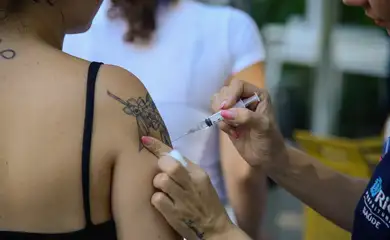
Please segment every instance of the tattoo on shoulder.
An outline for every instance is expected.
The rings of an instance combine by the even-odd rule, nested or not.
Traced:
[[[140,138],[143,136],[150,136],[151,131],[159,132],[162,142],[172,148],[172,144],[169,135],[168,131],[151,97],[148,92],[145,98],[139,97],[138,99],[134,98],[131,98],[126,101],[115,95],[109,91],[106,91],[108,95],[120,103],[124,106],[123,111],[125,114],[136,117],[138,127],[139,141],[139,152],[144,148]]]
[[[1,48],[2,39],[0,39],[0,57],[6,60],[10,60],[14,58],[15,58],[16,54],[16,52],[14,50],[10,49],[5,49]]]

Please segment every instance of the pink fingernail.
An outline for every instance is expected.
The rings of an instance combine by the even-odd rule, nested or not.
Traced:
[[[229,120],[234,120],[236,116],[236,113],[234,111],[228,110],[222,110],[221,112],[221,116],[226,119]]]
[[[153,140],[149,137],[143,136],[141,139],[141,140],[144,145],[150,145],[151,144]]]
[[[227,101],[228,100],[225,100],[221,103],[220,108],[221,109],[225,108]]]

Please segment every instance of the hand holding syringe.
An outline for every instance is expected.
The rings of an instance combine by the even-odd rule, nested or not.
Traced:
[[[192,128],[187,132],[181,136],[172,141],[173,142],[177,141],[183,137],[196,132],[209,128],[224,120],[224,119],[221,114],[221,110],[220,112],[215,113],[199,123],[193,128]],[[240,100],[232,107],[235,108],[245,108],[251,104],[255,102],[260,102],[260,99],[256,92],[252,97],[246,99]]]

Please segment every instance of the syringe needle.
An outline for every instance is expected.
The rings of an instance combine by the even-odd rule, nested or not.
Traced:
[[[184,134],[173,140],[172,142],[175,142],[186,136],[190,134],[190,132],[188,132]]]
[[[175,142],[179,140],[186,135],[183,135],[179,137],[171,141],[171,142]]]
[[[175,142],[180,139],[184,137],[197,131],[201,129],[197,129],[193,128],[194,129],[190,129],[189,131],[182,135],[172,141],[173,142]]]

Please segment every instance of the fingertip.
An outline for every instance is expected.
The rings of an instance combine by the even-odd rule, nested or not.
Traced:
[[[187,165],[187,164],[184,159],[181,161],[177,160],[170,155],[169,154],[165,154],[165,156],[161,157],[158,163],[158,165],[161,171],[165,174],[174,179],[179,175],[184,172],[187,170],[185,170]],[[184,166],[185,165],[183,163],[184,161],[186,166]]]
[[[146,146],[150,146],[153,142],[153,139],[150,137],[146,136],[142,136],[141,139],[142,143]]]
[[[220,105],[219,109],[225,109],[226,108],[227,100],[224,100]]]
[[[163,153],[161,157],[158,160],[158,166],[161,171],[163,171],[167,168],[165,167],[168,166],[173,162],[171,161],[176,161],[167,153]]]
[[[242,80],[235,78],[234,77],[231,81],[231,84],[229,85],[240,85],[242,81]]]
[[[161,180],[162,176],[161,177],[162,173],[158,173],[153,179],[153,186],[156,188],[160,189],[160,184],[159,184]]]
[[[221,115],[224,119],[229,120],[234,120],[237,114],[236,111],[229,109],[231,110],[223,110],[221,111]]]
[[[167,196],[163,193],[161,192],[157,192],[152,195],[151,200],[152,205],[156,207],[157,209],[159,205],[165,200],[166,200]]]
[[[152,196],[150,202],[151,200],[151,205],[158,210],[161,214],[165,216],[171,214],[174,209],[174,205],[173,201],[169,198],[169,196],[162,192],[155,192]]]

